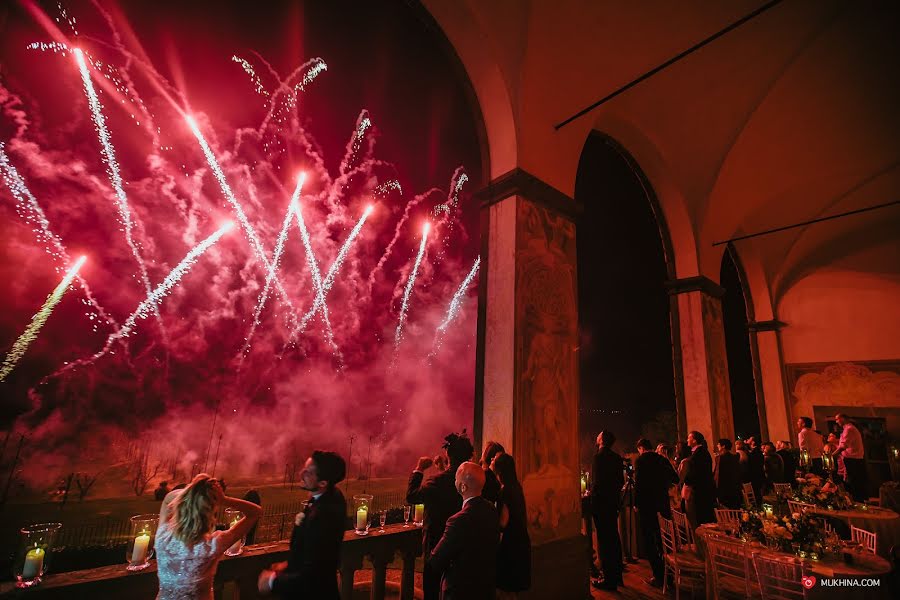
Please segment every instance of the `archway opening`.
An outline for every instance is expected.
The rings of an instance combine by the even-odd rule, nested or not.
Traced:
[[[730,249],[723,254],[719,281],[726,292],[722,299],[727,358],[733,417],[736,437],[742,439],[752,436],[759,438],[761,432],[758,402],[753,369],[753,361],[748,330],[748,305],[738,263]]]
[[[597,433],[604,429],[612,430],[621,441],[621,450],[632,450],[638,437],[647,436],[655,443],[674,443],[678,434],[669,301],[664,284],[670,276],[667,264],[665,229],[658,220],[655,197],[646,179],[635,162],[621,146],[605,135],[593,134],[588,139],[580,160],[574,195],[585,208],[578,222],[577,237],[580,339],[579,356],[581,401],[579,433],[582,463],[588,465]]]

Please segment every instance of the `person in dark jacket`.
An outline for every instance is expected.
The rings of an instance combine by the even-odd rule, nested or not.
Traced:
[[[776,444],[776,452],[782,459],[784,467],[784,471],[782,483],[788,483],[793,484],[795,481],[798,462],[798,455],[791,446],[790,442],[784,441],[778,441]]]
[[[498,515],[495,506],[481,496],[485,478],[483,469],[475,462],[464,462],[455,471],[455,487],[462,499],[462,509],[448,518],[442,535],[432,551],[427,556],[427,562],[435,572],[442,573],[440,600],[494,600],[496,593],[495,583],[497,548],[499,533]]]
[[[599,588],[613,592],[622,582],[623,565],[621,540],[618,529],[618,514],[620,509],[624,476],[623,458],[612,450],[616,438],[610,431],[603,431],[597,437],[598,451],[593,458],[592,471],[591,507],[597,536],[598,552],[601,563],[604,579]]]
[[[517,476],[514,458],[508,454],[502,452],[493,459],[491,467],[501,485],[498,497],[499,524],[502,535],[497,552],[497,585],[499,600],[509,600],[517,597],[518,592],[528,591],[531,584],[531,543],[527,528],[526,503],[523,490]]]
[[[290,552],[287,563],[274,564],[272,570],[264,570],[259,577],[258,587],[261,594],[274,593],[284,599],[299,600],[336,600],[340,598],[337,581],[337,572],[340,566],[340,551],[346,524],[347,506],[343,494],[335,485],[344,479],[346,472],[345,460],[335,453],[316,450],[306,462],[300,477],[302,489],[313,492],[307,507],[297,515],[290,542]]]
[[[749,446],[748,455],[748,467],[750,482],[752,486],[757,503],[761,502],[761,499],[766,485],[765,460],[761,447],[755,437],[747,437],[747,445]]]
[[[781,458],[777,453],[774,445],[770,442],[763,443],[764,468],[765,476],[764,494],[773,491],[775,483],[782,483],[784,478],[784,464]]]
[[[448,518],[458,512],[462,506],[462,499],[455,485],[456,471],[462,463],[470,460],[474,452],[474,448],[463,430],[461,435],[453,433],[446,436],[444,446],[450,465],[448,469],[424,481],[424,471],[433,464],[430,457],[421,457],[409,480],[406,499],[409,504],[424,504],[425,509],[423,535],[423,556],[428,557],[443,534]],[[435,569],[430,561],[426,561],[423,571],[423,590],[425,600],[438,600],[441,592],[441,572]]]
[[[504,448],[499,442],[493,441],[489,441],[485,445],[481,460],[481,465],[485,472],[485,484],[482,493],[482,497],[495,504],[498,501],[501,485],[491,467],[493,459],[499,454],[505,452]]]
[[[692,455],[683,461],[682,497],[687,517],[693,529],[702,524],[715,521],[714,509],[716,502],[716,491],[713,470],[712,458],[706,447],[705,437],[699,432],[693,431],[688,434],[687,442],[692,451]]]
[[[251,502],[261,507],[261,496],[255,488],[252,488],[246,492],[243,499],[246,501]],[[255,535],[258,523],[257,521],[246,535],[245,544],[250,545],[254,544],[255,540]]]
[[[742,469],[738,455],[731,452],[732,444],[730,440],[723,438],[716,443],[716,452],[714,471],[714,477],[718,500],[725,507],[731,509],[739,509],[743,505],[742,482]]]
[[[653,451],[650,441],[642,438],[636,443],[639,454],[636,460],[634,469],[635,505],[637,509],[646,552],[654,578],[647,583],[654,587],[663,587],[664,569],[658,514],[662,514],[666,518],[671,518],[669,495],[669,488],[678,482],[678,476],[671,463],[667,458]]]

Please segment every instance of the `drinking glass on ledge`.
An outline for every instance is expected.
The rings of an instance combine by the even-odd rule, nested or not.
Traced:
[[[48,571],[51,557],[58,532],[62,526],[60,523],[45,523],[26,526],[20,530],[20,548],[13,565],[13,572],[16,582],[16,587],[21,588],[31,587],[39,584],[42,578]]]
[[[412,508],[411,505],[405,505],[403,508],[404,523],[404,527],[406,528],[410,527],[409,522]]]

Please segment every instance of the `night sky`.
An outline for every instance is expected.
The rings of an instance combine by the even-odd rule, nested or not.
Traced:
[[[51,2],[4,3],[0,10],[0,137],[8,161],[0,194],[0,271],[6,292],[0,302],[0,345],[5,355],[70,263],[55,250],[26,195],[8,189],[14,167],[72,259],[89,256],[81,272],[97,304],[92,307],[80,283],[71,287],[3,386],[5,427],[24,432],[55,470],[85,435],[143,436],[162,446],[184,448],[187,462],[204,450],[218,406],[224,463],[247,470],[286,452],[291,445],[343,448],[350,433],[390,437],[377,454],[385,469],[407,470],[410,457],[435,450],[446,431],[471,427],[477,276],[463,292],[460,314],[441,330],[451,300],[476,259],[478,210],[468,196],[483,180],[474,118],[452,64],[420,20],[404,2],[195,2],[113,3],[65,2],[66,16]],[[245,357],[241,353],[267,273],[183,116],[194,117],[270,261],[299,171],[307,173],[300,205],[321,279],[368,204],[375,206],[335,278],[326,300],[334,346],[320,311],[291,345],[291,303],[298,318],[308,311],[315,297],[311,266],[296,222],[289,227],[277,278]],[[126,244],[125,227],[73,54],[25,49],[30,42],[58,42],[85,50],[123,180],[135,250]],[[151,287],[158,285],[185,255],[230,219],[237,225],[204,253],[160,302],[160,322],[149,309],[128,337],[93,359],[146,296],[135,252],[145,264]],[[426,220],[432,227],[409,302],[405,331],[396,353],[394,334]],[[307,70],[297,68],[318,56],[328,68],[297,88]],[[258,77],[258,86],[232,55],[245,59]]]

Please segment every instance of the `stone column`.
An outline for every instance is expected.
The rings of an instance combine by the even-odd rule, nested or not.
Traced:
[[[712,447],[718,438],[734,438],[734,427],[731,403],[721,299],[725,291],[713,281],[703,276],[667,281],[668,292],[677,300],[679,327],[679,337],[684,390],[685,431],[697,430],[704,435]]]
[[[578,342],[577,275],[575,236],[576,201],[518,168],[492,182],[476,196],[482,201],[483,231],[487,234],[486,264],[482,284],[483,326],[479,336],[479,354],[482,358],[481,398],[476,398],[476,439],[500,441],[516,460],[518,474],[525,492],[529,530],[533,546],[532,588],[528,598],[588,597],[587,540],[581,533],[580,483],[578,453],[578,426],[579,388],[577,350]]]
[[[758,403],[765,407],[760,412],[765,421],[769,441],[786,440],[796,444],[796,437],[793,433],[793,417],[785,394],[780,334],[780,330],[786,325],[776,319],[768,321],[758,321],[747,325],[758,363],[758,387],[763,393],[758,395]]]

